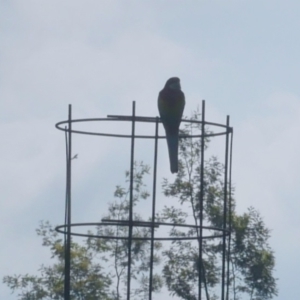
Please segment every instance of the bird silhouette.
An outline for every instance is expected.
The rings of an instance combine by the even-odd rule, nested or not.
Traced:
[[[161,119],[165,129],[167,142],[168,146],[170,165],[171,173],[178,173],[178,144],[179,128],[184,109],[185,103],[185,98],[184,94],[181,90],[180,79],[176,77],[171,77],[173,78],[168,79],[164,87],[160,92],[158,98],[158,108]]]

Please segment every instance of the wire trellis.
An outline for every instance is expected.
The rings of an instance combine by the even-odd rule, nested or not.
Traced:
[[[160,118],[156,117],[148,117],[136,116],[136,106],[134,100],[132,106],[132,116],[114,115],[109,115],[105,118],[76,119],[72,119],[72,106],[69,104],[68,113],[68,120],[57,123],[56,128],[65,132],[66,148],[66,187],[65,220],[64,224],[56,227],[56,231],[64,234],[65,242],[65,256],[64,299],[70,300],[71,288],[71,259],[70,255],[71,251],[71,236],[77,236],[94,238],[128,240],[127,290],[127,300],[130,300],[131,285],[132,245],[132,241],[137,240],[150,240],[149,294],[148,300],[152,300],[153,273],[154,253],[154,241],[161,241],[190,240],[199,240],[199,261],[202,262],[203,258],[203,240],[207,239],[218,238],[222,238],[221,287],[221,300],[229,300],[230,266],[231,214],[231,176],[232,152],[233,128],[229,126],[229,116],[227,116],[226,125],[205,121],[205,100],[202,101],[201,121],[197,120],[189,120],[183,119],[181,123],[195,123],[201,125],[201,134],[189,135],[180,135],[180,138],[199,138],[201,142],[200,187],[199,208],[200,206],[199,225],[159,222],[155,221],[156,209],[156,196],[158,143],[158,139],[165,139],[165,136],[159,136],[158,133]],[[131,139],[130,158],[130,180],[129,215],[128,220],[103,219],[99,222],[77,223],[72,223],[72,184],[72,134],[96,135],[102,137],[125,138]],[[223,207],[223,227],[203,226],[204,174],[205,138],[212,137],[221,136],[225,136],[224,192]],[[136,139],[154,139],[154,145],[153,176],[152,189],[152,201],[151,222],[133,220],[134,205],[133,204],[133,183],[134,177],[135,143]],[[117,134],[75,130],[71,127],[75,123],[86,123],[88,122],[131,122],[131,134]],[[76,232],[76,228],[86,226],[123,226],[128,228],[128,235],[124,236],[101,235]],[[194,229],[200,234],[197,236],[169,236],[159,237],[155,236],[155,228],[163,226]],[[155,135],[136,135],[136,126],[141,122],[152,123],[155,127]],[[139,237],[133,236],[133,228],[146,227],[151,229],[151,237]],[[201,283],[204,281],[202,269],[203,265],[199,264],[198,281],[198,300],[204,299],[202,295],[202,287]],[[205,132],[206,126],[212,126],[219,129],[217,133]],[[213,234],[205,235],[203,233],[204,228],[213,232]],[[206,289],[206,299],[209,299],[207,293]]]

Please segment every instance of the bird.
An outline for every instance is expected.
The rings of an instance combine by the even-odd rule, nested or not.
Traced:
[[[185,105],[185,95],[181,90],[180,79],[177,77],[172,77],[168,79],[163,89],[159,92],[158,101],[158,108],[161,120],[165,129],[169,155],[171,173],[178,173],[178,148],[179,132],[179,128],[183,113]]]

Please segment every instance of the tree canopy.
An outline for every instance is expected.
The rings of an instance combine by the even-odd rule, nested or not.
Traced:
[[[205,298],[212,300],[221,299],[217,292],[221,278],[222,240],[217,238],[203,240],[203,253],[202,262],[199,261],[199,230],[195,227],[184,228],[173,226],[168,233],[171,237],[195,237],[194,240],[175,240],[170,243],[155,242],[153,262],[156,271],[153,275],[152,292],[159,293],[163,287],[167,288],[170,294],[178,299],[197,300],[199,269],[203,271],[201,287],[205,293]],[[230,280],[229,299],[236,300],[242,299],[261,300],[272,299],[277,293],[276,280],[274,276],[275,259],[274,254],[268,243],[270,233],[258,211],[253,206],[240,216],[235,209],[235,200],[232,192],[229,200],[232,208],[230,215],[231,225]],[[101,239],[89,237],[80,244],[73,239],[71,246],[71,298],[91,300],[97,299],[112,300],[125,299],[127,279],[128,253],[128,241],[124,239]],[[164,197],[177,199],[176,205],[166,206],[156,214],[156,221],[183,224],[199,225],[200,162],[201,144],[199,139],[180,138],[179,155],[179,171],[173,182],[164,178],[161,186]],[[63,299],[64,257],[64,241],[49,222],[41,222],[36,233],[41,237],[43,246],[48,247],[54,262],[51,266],[40,266],[39,275],[7,275],[2,280],[14,292],[18,292],[18,300]],[[204,162],[204,196],[203,221],[206,226],[222,228],[224,190],[229,188],[224,186],[224,166],[216,156],[211,156]],[[150,241],[134,239],[132,243],[132,287],[131,299],[148,299],[149,287]],[[129,202],[129,179],[130,173],[126,172],[124,186],[117,186],[114,193],[114,199],[110,202],[105,219],[118,220],[128,220]],[[150,172],[150,168],[142,162],[135,162],[134,167],[133,204],[135,206],[141,201],[146,201],[150,195],[143,180]],[[98,226],[94,234],[121,237],[128,236],[128,226]],[[134,237],[151,237],[151,227],[135,227],[133,233]],[[200,131],[199,125],[190,123],[180,131],[186,135]],[[135,213],[133,218],[137,221],[148,221],[141,214]],[[200,115],[196,110],[191,119],[199,119]],[[210,140],[206,139],[206,150]]]

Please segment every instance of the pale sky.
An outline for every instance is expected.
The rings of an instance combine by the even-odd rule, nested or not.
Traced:
[[[193,1],[166,0],[132,1],[25,0],[14,1],[0,0],[0,134],[2,142],[0,149],[1,173],[0,219],[1,223],[0,276],[29,273],[35,274],[42,263],[49,264],[49,254],[35,233],[40,220],[48,220],[53,224],[61,224],[63,220],[65,178],[64,135],[54,127],[55,123],[67,119],[68,104],[72,104],[74,118],[105,117],[109,114],[130,114],[132,100],[136,101],[138,116],[157,116],[157,95],[169,77],[179,76],[186,99],[185,114],[189,115],[205,98],[208,121],[224,123],[228,114],[234,129],[233,165],[233,182],[236,188],[237,209],[241,214],[251,205],[260,211],[268,228],[272,229],[271,247],[275,252],[279,294],[275,299],[299,299],[300,201],[299,173],[300,161],[300,59],[299,17],[300,2],[295,0]],[[80,153],[74,168],[74,200],[77,205],[76,220],[97,221],[103,213],[101,203],[112,195],[115,185],[122,183],[123,175],[129,164],[129,142],[83,136],[74,138],[74,153]],[[139,158],[152,160],[152,144],[136,146],[143,150]],[[161,143],[162,151],[161,162],[162,174],[169,176],[165,145]],[[0,299],[12,300],[17,298],[1,282]],[[120,131],[119,124],[110,126],[102,124],[100,130]]]

